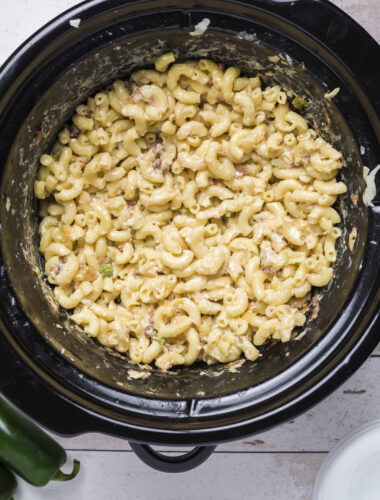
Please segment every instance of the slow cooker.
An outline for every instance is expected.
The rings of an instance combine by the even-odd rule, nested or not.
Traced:
[[[217,443],[255,434],[294,417],[325,397],[356,370],[379,342],[380,216],[380,194],[375,195],[369,208],[362,202],[366,184],[363,174],[363,164],[372,170],[380,163],[380,91],[380,46],[353,20],[327,0],[90,0],[60,15],[26,41],[0,69],[1,254],[0,259],[0,389],[3,396],[42,425],[63,436],[95,431],[128,439],[143,461],[160,470],[178,472],[190,469],[207,458]],[[43,275],[43,262],[38,250],[37,204],[32,191],[40,154],[50,148],[59,129],[83,100],[118,77],[126,77],[135,69],[152,66],[155,57],[172,49],[179,59],[206,57],[239,67],[244,74],[255,75],[258,71],[265,81],[278,83],[309,101],[304,116],[328,140],[344,154],[345,164],[340,174],[349,190],[339,201],[343,232],[332,282],[315,296],[306,327],[290,343],[265,346],[259,361],[209,366],[200,364],[165,372],[153,368],[148,378],[135,379],[129,376],[128,369],[142,370],[96,342],[69,321],[68,313],[58,307],[51,289]],[[196,447],[181,457],[167,457],[154,451],[148,444],[181,445]],[[324,95],[335,88],[341,89],[333,101]],[[199,22],[208,29],[194,32]]]

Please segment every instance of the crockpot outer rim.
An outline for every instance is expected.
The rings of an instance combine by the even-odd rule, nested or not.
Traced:
[[[316,384],[310,383],[310,387],[289,402],[258,417],[241,419],[240,413],[236,419],[215,427],[210,427],[207,421],[203,427],[195,429],[155,428],[146,424],[124,423],[116,420],[111,414],[99,415],[95,408],[85,407],[78,401],[74,401],[61,392],[56,392],[46,381],[39,378],[36,372],[25,364],[23,368],[30,378],[28,386],[30,393],[29,397],[32,402],[27,409],[18,389],[16,397],[11,382],[2,387],[2,395],[25,412],[43,426],[63,436],[71,436],[91,432],[99,432],[140,442],[146,442],[158,445],[180,446],[211,445],[243,438],[268,429],[296,417],[327,396],[340,385],[365,361],[379,341],[378,323],[380,316],[380,310],[376,311],[365,334],[350,352],[337,366],[332,359],[329,364],[333,364],[333,370],[325,366],[326,375]],[[55,405],[49,410],[35,404],[34,397]],[[4,347],[5,339],[1,336],[0,345]],[[59,418],[65,413],[66,419]],[[17,378],[13,384],[19,384]],[[0,374],[5,367],[0,367]],[[21,361],[17,359],[19,367]]]
[[[378,115],[380,114],[380,96],[375,82],[380,80],[380,71],[373,63],[380,54],[379,45],[369,33],[352,18],[329,0],[211,0],[214,5],[233,13],[233,7],[252,8],[284,19],[288,24],[292,24],[312,37],[331,51],[334,47],[334,53],[364,86]],[[151,4],[156,10],[170,7],[187,13],[192,9],[210,11],[210,7],[194,0],[85,0],[60,14],[48,22],[23,42],[7,59],[0,68],[0,113],[2,112],[1,101],[12,84],[29,62],[33,52],[38,54],[39,50],[46,49],[49,41],[56,40],[60,35],[76,29],[69,24],[70,20],[77,19],[88,21],[93,17],[97,17],[102,6],[102,14],[127,6],[138,6],[147,9]],[[308,5],[319,5],[330,12],[333,20],[342,20],[349,24],[351,32],[351,37],[345,36],[344,46],[332,39],[327,26],[327,30],[313,20],[304,17]],[[366,49],[359,61],[354,55],[356,46],[364,42]],[[194,25],[190,24],[182,29],[190,31],[194,29]],[[380,129],[376,130],[380,140]],[[372,81],[372,86],[368,86]]]
[[[139,440],[148,440],[152,442],[166,444],[170,441],[174,444],[178,444],[178,434],[181,437],[183,444],[196,443],[209,443],[248,435],[287,419],[291,418],[316,402],[330,392],[359,366],[370,353],[378,339],[379,334],[375,330],[374,322],[377,318],[378,312],[373,318],[372,324],[361,341],[352,349],[347,358],[338,365],[334,366],[334,370],[328,373],[324,379],[310,389],[307,394],[303,393],[298,400],[291,401],[287,406],[277,409],[277,413],[268,413],[260,419],[253,421],[247,420],[212,429],[208,428],[185,431],[181,430],[148,429],[140,426],[126,425],[103,416],[99,419],[99,414],[79,406],[82,411],[86,412],[89,418],[94,417],[96,426],[92,429],[114,434],[116,429],[117,436],[122,432],[127,437]],[[90,2],[85,2],[54,19],[63,23],[72,18],[83,15],[83,9],[104,4],[101,0],[94,0]],[[20,50],[15,52],[0,71],[0,77],[6,69],[7,64],[11,64],[13,59],[26,47],[26,56],[34,37],[46,30],[50,34],[54,29],[54,21],[29,39]],[[231,3],[242,4],[258,8],[269,7],[261,2],[229,2]],[[4,79],[0,83],[0,94],[5,87],[5,83]],[[298,0],[291,3],[306,4],[310,1]],[[77,406],[73,401],[66,400],[66,404]],[[128,2],[135,5],[150,2]],[[373,209],[372,216],[380,215],[377,211]],[[58,426],[47,425],[59,432]],[[321,0],[323,4],[333,5],[325,0]],[[121,2],[115,1],[108,4],[119,4]],[[259,421],[266,419],[265,425]],[[349,19],[344,13],[336,9],[344,16]],[[373,41],[367,33],[367,38]],[[59,22],[56,27],[62,26]],[[360,29],[364,34],[365,32],[361,27]],[[280,2],[273,2],[274,5]],[[65,30],[72,29],[66,27]]]

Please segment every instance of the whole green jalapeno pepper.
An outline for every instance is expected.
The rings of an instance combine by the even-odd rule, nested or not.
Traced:
[[[28,482],[36,486],[43,486],[52,480],[58,480],[63,481],[71,479],[75,477],[79,471],[80,463],[74,459],[74,465],[72,473],[66,474],[60,471],[61,466],[66,462],[66,453],[64,449],[40,428],[13,408],[6,402],[0,398],[0,461],[17,474]]]

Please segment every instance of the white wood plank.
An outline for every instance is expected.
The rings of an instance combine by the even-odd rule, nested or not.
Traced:
[[[4,62],[7,57],[23,42],[36,31],[63,11],[80,3],[78,0],[40,0],[36,1],[32,0],[13,0],[9,2],[3,1],[0,4],[0,16],[2,20],[0,27],[0,65]]]
[[[315,477],[324,458],[325,454],[214,454],[200,467],[187,473],[171,475],[154,471],[145,466],[133,453],[123,452],[82,452],[74,454],[81,460],[82,468],[78,477],[70,483],[51,483],[43,489],[36,489],[21,481],[14,500],[102,500],[106,499],[117,500],[231,500],[290,500],[310,500]]]
[[[336,5],[346,12],[368,31],[379,43],[380,41],[380,23],[379,6],[380,8],[379,0],[332,0]]]
[[[309,411],[293,420],[268,431],[240,441],[219,445],[218,451],[273,451],[278,452],[290,451],[294,452],[307,451],[328,451],[340,439],[352,429],[367,422],[378,418],[380,413],[380,358],[373,357],[368,360],[346,383],[330,396]],[[128,450],[129,446],[127,441],[97,434],[88,434],[73,438],[57,438],[66,449]]]
[[[373,352],[373,354],[372,355],[376,356],[380,356],[380,343],[379,343]]]

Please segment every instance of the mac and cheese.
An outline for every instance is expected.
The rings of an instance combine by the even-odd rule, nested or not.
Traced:
[[[203,360],[208,364],[233,361],[242,356],[254,361],[260,354],[259,347],[269,339],[288,342],[295,328],[304,325],[306,318],[301,310],[313,287],[322,287],[332,279],[336,256],[335,243],[342,233],[338,227],[340,216],[333,207],[338,195],[346,191],[346,185],[336,180],[342,155],[310,128],[302,116],[290,109],[285,92],[278,85],[262,88],[259,77],[241,77],[237,68],[224,66],[207,59],[176,63],[173,53],[158,57],[154,69],[136,71],[127,82],[118,80],[77,108],[71,123],[63,128],[50,154],[41,155],[41,165],[35,185],[35,196],[41,200],[40,249],[45,258],[45,271],[58,303],[64,308],[73,310],[71,319],[102,344],[128,354],[134,363],[154,363],[162,370]]]

